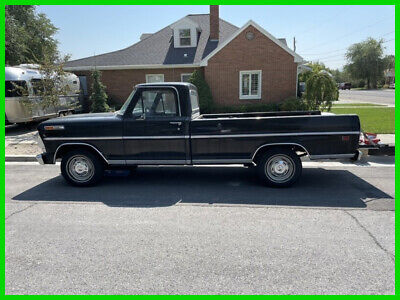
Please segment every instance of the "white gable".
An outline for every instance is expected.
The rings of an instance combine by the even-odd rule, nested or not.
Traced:
[[[247,28],[251,25],[252,26],[254,27],[263,34],[294,57],[294,62],[297,63],[301,63],[303,62],[303,58],[299,55],[289,48],[283,43],[256,23],[254,21],[250,20],[234,34],[228,39],[220,45],[215,49],[201,61],[200,65],[203,66],[207,66],[208,60],[223,48],[234,39]]]
[[[181,19],[169,26],[173,29],[174,45],[175,48],[179,48],[196,47],[197,45],[197,34],[200,29],[200,28],[197,23],[193,22],[193,21],[186,17],[182,19]],[[186,29],[190,30],[190,45],[181,45],[180,40],[180,36],[179,34],[181,30],[188,30]]]

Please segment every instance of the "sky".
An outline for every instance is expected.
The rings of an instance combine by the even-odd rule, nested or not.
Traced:
[[[293,38],[296,37],[296,52],[308,61],[319,61],[334,69],[343,67],[346,63],[344,55],[348,47],[354,43],[360,42],[369,37],[384,39],[385,54],[395,54],[395,7],[387,5],[375,6],[366,5],[362,6],[307,6],[249,5],[245,6],[227,5],[220,5],[220,18],[240,27],[251,19],[277,38],[286,38],[289,47],[293,49]],[[154,33],[169,25],[188,14],[209,13],[209,5],[152,6],[104,6],[37,6],[38,12],[45,13],[59,30],[56,37],[59,42],[59,48],[62,54],[70,54],[72,59],[76,59],[121,49],[138,42],[142,33]]]

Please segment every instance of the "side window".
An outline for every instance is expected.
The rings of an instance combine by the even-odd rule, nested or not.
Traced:
[[[153,89],[142,91],[141,95],[136,105],[132,112],[135,115],[139,115],[144,113],[147,117],[165,117],[178,116],[179,114],[177,97],[174,91],[167,89]]]
[[[141,116],[143,113],[144,112],[143,107],[143,100],[140,98],[136,104],[132,112],[132,115],[135,116]]]

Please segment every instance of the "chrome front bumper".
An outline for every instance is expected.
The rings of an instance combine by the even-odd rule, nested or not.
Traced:
[[[42,154],[40,154],[36,156],[36,159],[40,165],[44,165],[44,162]]]

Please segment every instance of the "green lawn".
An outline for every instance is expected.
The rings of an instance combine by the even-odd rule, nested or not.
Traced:
[[[361,128],[363,131],[375,133],[388,133],[395,134],[395,108],[391,107],[384,107],[376,108],[372,107],[342,108],[332,107],[331,112],[338,114],[356,114],[359,116],[361,124]]]
[[[369,106],[374,107],[385,106],[385,105],[369,103],[333,103],[333,107],[346,107],[350,106],[355,107],[360,107]]]

